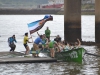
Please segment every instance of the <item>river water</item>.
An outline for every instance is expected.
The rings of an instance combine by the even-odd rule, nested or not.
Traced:
[[[84,58],[83,62],[84,63],[80,64],[73,62],[62,62],[44,63],[26,63],[8,64],[0,64],[0,75],[100,75],[100,58],[98,57],[93,56],[89,55],[85,55]],[[16,36],[17,41],[16,46],[16,51],[21,52],[21,51],[25,51],[25,49],[23,45],[23,41],[24,33],[27,32],[28,32],[28,28],[27,24],[34,21],[42,19],[45,15],[0,15],[0,52],[5,51],[9,51],[10,48],[9,47],[7,41],[8,37],[12,36],[14,33]],[[64,37],[64,15],[52,15],[53,17],[53,21],[50,21],[46,22],[46,23],[42,29],[38,31],[40,35],[41,34],[44,34],[44,32],[47,26],[48,26],[51,31],[51,39],[55,38],[53,37],[59,34],[62,38],[63,41]],[[81,22],[82,28],[82,40],[85,41],[95,41],[94,36],[95,38],[95,16],[93,15],[83,15],[81,16],[82,20],[82,24]],[[97,54],[98,56],[100,52],[100,47],[98,46],[87,46],[83,45],[82,47],[84,47],[88,52]],[[38,36],[35,32],[33,35],[32,33],[33,39],[33,40]],[[29,44],[30,47],[32,47],[32,44]]]

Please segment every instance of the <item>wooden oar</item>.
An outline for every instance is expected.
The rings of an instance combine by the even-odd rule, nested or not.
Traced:
[[[86,52],[85,54],[91,55],[95,56],[100,57],[100,55],[92,54],[93,53],[88,53]]]
[[[95,56],[100,57],[100,55],[92,54],[93,53],[88,53],[86,49],[85,50],[85,54],[91,55]]]

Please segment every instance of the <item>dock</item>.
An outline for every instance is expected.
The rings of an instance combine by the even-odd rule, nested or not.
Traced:
[[[18,52],[0,52],[0,64],[9,63],[36,63],[49,62],[57,62],[57,59],[56,58],[46,57],[35,57],[29,56],[25,56],[24,53]]]

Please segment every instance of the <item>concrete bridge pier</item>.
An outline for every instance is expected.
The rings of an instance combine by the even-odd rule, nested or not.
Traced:
[[[64,0],[64,37],[65,41],[69,42],[73,42],[77,41],[77,39],[78,37],[81,41],[81,0]]]
[[[95,0],[95,42],[98,44],[100,44],[100,0]]]

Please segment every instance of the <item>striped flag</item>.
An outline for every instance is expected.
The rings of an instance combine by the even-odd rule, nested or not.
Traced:
[[[50,15],[45,15],[45,17],[43,19],[32,22],[28,24],[28,26],[30,34],[31,34],[41,29],[47,21],[53,20],[53,17]]]

